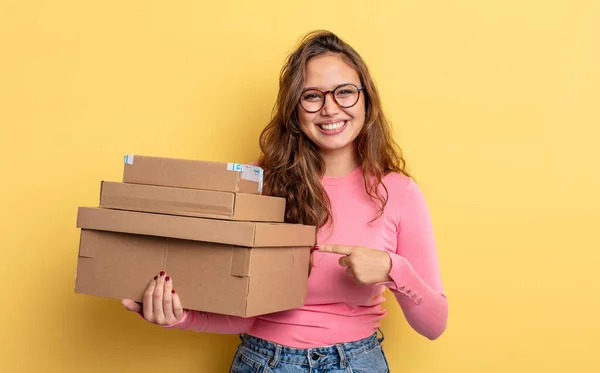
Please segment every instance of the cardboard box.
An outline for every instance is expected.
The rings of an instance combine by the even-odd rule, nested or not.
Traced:
[[[128,183],[207,190],[230,192],[238,192],[250,194],[262,194],[263,171],[260,167],[235,163],[205,161],[155,157],[136,155],[126,155],[125,160],[123,178],[123,182]]]
[[[232,192],[223,192],[147,185],[110,182],[105,181],[101,183],[100,202],[99,207],[145,212],[149,212],[185,216],[244,221],[284,222],[286,202],[284,198]]]
[[[293,224],[249,222],[242,222],[85,207],[79,207],[77,227],[81,229],[81,235],[75,287],[74,292],[117,299],[127,298],[142,302],[144,292],[150,281],[159,271],[164,270],[173,278],[175,288],[181,298],[183,308],[244,317],[248,317],[302,307],[306,295],[310,249],[316,242],[316,227]]]

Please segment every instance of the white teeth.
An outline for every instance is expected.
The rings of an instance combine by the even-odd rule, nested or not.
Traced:
[[[320,127],[325,130],[335,130],[341,128],[345,123],[345,121],[341,121],[336,123],[330,124],[321,124]]]

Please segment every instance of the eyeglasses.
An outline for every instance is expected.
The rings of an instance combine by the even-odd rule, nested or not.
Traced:
[[[310,113],[314,113],[319,111],[323,108],[327,94],[331,93],[333,99],[336,104],[343,108],[349,108],[355,105],[358,101],[360,96],[360,92],[366,88],[360,87],[354,84],[345,84],[334,88],[336,89],[323,92],[317,89],[309,89],[302,92],[300,99],[300,104],[304,110]]]

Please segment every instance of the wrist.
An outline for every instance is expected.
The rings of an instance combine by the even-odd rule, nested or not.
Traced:
[[[384,260],[385,275],[384,276],[383,282],[389,282],[393,281],[391,277],[392,264],[392,260],[391,257],[387,251],[383,251],[385,255],[382,255],[382,260]]]

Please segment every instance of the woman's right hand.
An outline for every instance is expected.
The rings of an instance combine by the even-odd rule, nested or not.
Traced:
[[[182,319],[184,315],[184,311],[181,305],[179,296],[173,289],[172,279],[163,272],[162,270],[150,283],[144,294],[142,305],[130,299],[123,299],[121,302],[127,310],[141,314],[149,322],[160,325],[170,325]]]

